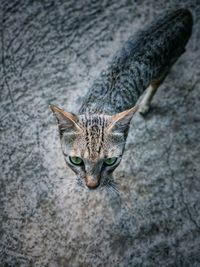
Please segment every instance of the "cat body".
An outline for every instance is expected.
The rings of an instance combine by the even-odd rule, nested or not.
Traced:
[[[192,26],[192,17],[188,10],[182,9],[171,13],[163,15],[157,18],[155,22],[146,29],[131,37],[116,54],[106,70],[102,72],[100,76],[94,83],[90,89],[80,110],[79,113],[82,114],[86,112],[95,113],[99,113],[114,114],[128,109],[134,106],[140,96],[152,81],[161,80],[167,75],[171,67],[185,50],[185,46],[191,34]]]
[[[130,122],[134,113],[139,109],[140,114],[145,114],[149,108],[151,100],[157,89],[168,73],[171,67],[184,51],[192,30],[192,15],[187,9],[181,9],[176,11],[162,15],[153,22],[149,27],[133,36],[125,43],[121,50],[116,53],[106,70],[102,71],[99,77],[93,84],[88,92],[82,105],[77,115],[65,111],[53,105],[50,106],[58,121],[59,128],[62,147],[66,162],[77,175],[78,183],[83,186],[92,189],[102,186],[113,186],[113,180],[112,173],[119,164],[123,154]],[[136,104],[139,98],[147,88],[146,93],[139,106]]]

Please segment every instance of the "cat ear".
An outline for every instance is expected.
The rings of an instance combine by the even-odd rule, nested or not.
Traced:
[[[59,108],[54,105],[49,105],[50,109],[52,110],[56,117],[58,122],[59,129],[60,131],[67,130],[81,130],[81,128],[79,124],[78,123],[78,116],[72,113],[64,111],[64,110]]]
[[[126,110],[122,112],[116,114],[112,116],[111,117],[110,123],[107,130],[108,132],[112,131],[116,131],[123,132],[128,129],[130,122],[134,113],[138,110],[138,106],[134,106],[133,108]]]

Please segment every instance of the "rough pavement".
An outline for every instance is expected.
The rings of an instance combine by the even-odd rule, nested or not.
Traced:
[[[116,267],[141,266],[200,266],[200,73],[200,3],[191,0],[179,1],[129,1],[67,0],[50,1],[0,0],[0,20],[0,87],[0,224],[0,266],[32,266],[69,267],[112,266]],[[77,186],[74,175],[65,164],[61,151],[55,119],[48,108],[49,102],[76,113],[87,90],[115,52],[129,36],[150,22],[158,14],[165,10],[189,6],[194,16],[194,25],[193,34],[185,53],[175,65],[154,99],[151,112],[144,118],[138,114],[133,118],[123,161],[115,173],[115,179],[118,183],[119,195],[102,190],[88,191]]]

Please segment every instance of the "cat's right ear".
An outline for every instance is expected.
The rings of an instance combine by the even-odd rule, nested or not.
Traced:
[[[61,109],[54,105],[49,105],[49,107],[53,112],[55,115],[56,116],[60,132],[61,131],[67,130],[72,131],[80,131],[81,129],[80,125],[78,123],[78,116],[72,113],[64,111],[65,110]]]

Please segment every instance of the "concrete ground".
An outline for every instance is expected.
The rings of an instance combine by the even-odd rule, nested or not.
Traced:
[[[0,266],[17,266],[84,267],[175,266],[200,266],[200,68],[200,2],[189,0],[182,1],[174,0],[165,1],[147,0],[140,1],[124,0],[120,1],[112,0],[107,1],[89,0],[79,1],[49,0],[0,0],[0,19],[0,144]],[[194,25],[193,34],[185,53],[174,66],[154,99],[151,112],[144,118],[137,113],[133,119],[123,161],[115,173],[115,179],[118,183],[119,195],[103,190],[89,191],[77,186],[74,175],[65,164],[61,151],[56,122],[48,107],[49,102],[76,113],[85,94],[95,78],[106,65],[114,53],[129,36],[147,24],[163,11],[180,7],[189,7],[194,16]]]

